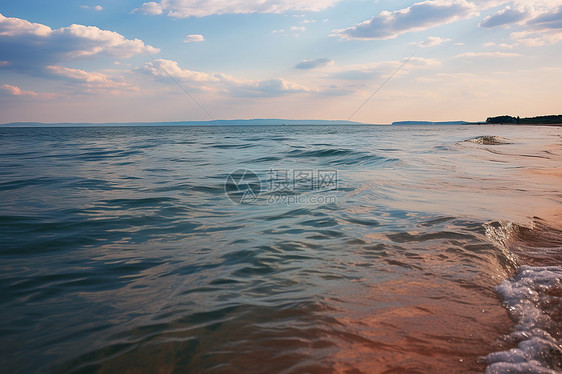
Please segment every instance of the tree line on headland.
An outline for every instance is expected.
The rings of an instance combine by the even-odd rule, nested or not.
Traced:
[[[554,124],[562,124],[562,115],[552,115],[532,117],[522,118],[518,117],[514,117],[507,115],[503,115],[505,116],[489,117],[487,118],[486,123],[491,124]]]

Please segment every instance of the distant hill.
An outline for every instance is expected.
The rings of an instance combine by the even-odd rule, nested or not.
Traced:
[[[371,124],[350,121],[338,120],[300,120],[278,119],[237,119],[235,120],[197,121],[160,122],[138,122],[116,123],[51,123],[29,122],[17,122],[2,124],[1,127],[77,127],[100,126],[238,126],[242,125],[255,126],[262,126],[301,125],[369,125]]]
[[[501,123],[510,124],[562,124],[562,115],[552,115],[532,117],[523,118],[504,115],[505,116],[489,117],[487,118],[486,123],[493,124],[503,124]]]
[[[401,121],[397,122],[393,122],[392,125],[460,125],[468,123],[469,122],[461,121],[449,121],[441,122],[421,121]]]

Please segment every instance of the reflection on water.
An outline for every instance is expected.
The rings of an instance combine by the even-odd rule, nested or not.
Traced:
[[[527,358],[533,356],[533,371],[559,369],[555,347],[544,355],[527,356],[525,332],[538,339],[537,327],[550,336],[550,344],[560,344],[559,292],[561,259],[561,192],[562,130],[554,127],[497,126],[371,127],[250,126],[225,128],[191,127],[35,128],[0,129],[0,204],[1,278],[0,364],[10,372],[260,372],[484,372],[499,372],[530,367]],[[268,204],[266,193],[253,204],[234,205],[224,193],[224,180],[232,171],[242,168],[252,169],[265,181],[269,170],[339,170],[335,204]],[[535,289],[538,312],[551,316],[548,324],[532,320],[532,307],[510,290],[528,286],[531,278],[546,286]],[[303,195],[323,193],[299,191]]]

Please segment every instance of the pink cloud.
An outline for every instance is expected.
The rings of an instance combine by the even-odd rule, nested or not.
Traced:
[[[23,90],[16,86],[5,84],[1,86],[0,85],[0,90],[4,93],[14,96],[26,96],[24,95],[33,96],[38,96],[38,93],[37,93],[33,91],[27,91]]]

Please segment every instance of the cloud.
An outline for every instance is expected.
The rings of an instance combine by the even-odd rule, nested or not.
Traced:
[[[312,90],[302,85],[279,78],[264,80],[250,80],[240,79],[220,73],[211,73],[199,72],[181,68],[176,61],[161,59],[156,59],[155,61],[149,62],[136,71],[156,77],[166,82],[169,82],[168,74],[179,81],[188,86],[190,90],[195,90],[236,96],[257,97],[277,97],[289,94],[309,92]]]
[[[557,43],[562,41],[562,5],[560,5],[560,0],[536,0],[532,2],[528,2],[523,0],[519,0],[514,3],[519,5],[515,8],[508,6],[499,12],[483,20],[480,26],[487,28],[499,26],[507,26],[513,24],[518,24],[521,31],[511,33],[510,37],[513,41],[509,47],[515,47],[519,46],[530,47],[537,47]],[[504,42],[503,46],[508,46]]]
[[[404,61],[384,61],[376,63],[350,65],[339,67],[335,67],[331,74],[331,78],[346,80],[354,80],[361,81],[377,79],[391,75],[398,67],[402,65]],[[441,66],[441,62],[437,60],[417,57],[413,57],[409,61],[401,70],[402,75],[403,74],[416,69],[432,68]]]
[[[289,36],[299,36],[298,32],[302,32],[306,31],[306,27],[304,26],[293,26],[288,29],[289,30],[284,29],[280,29],[272,31],[272,33],[285,33]]]
[[[555,32],[533,31],[523,31],[521,32],[515,32],[510,35],[511,39],[515,39],[515,46],[522,45],[528,47],[538,47],[557,43],[562,41],[562,31]]]
[[[362,82],[380,78],[382,76],[389,74],[399,66],[396,62],[381,62],[380,63],[364,64],[359,65],[355,64],[336,68],[331,75],[331,78],[349,81],[358,81]]]
[[[163,13],[163,10],[161,4],[154,2],[149,2],[142,4],[142,6],[131,11],[131,13],[138,13],[150,15],[159,15]]]
[[[436,59],[417,57],[412,57],[404,67],[404,69],[408,70],[408,68],[429,68],[438,67],[442,65],[441,61],[440,61]],[[405,61],[396,61],[400,63],[400,64],[404,62]]]
[[[330,65],[334,63],[334,61],[328,58],[318,58],[320,59],[309,60],[305,60],[299,63],[295,66],[295,69],[300,69],[305,70],[310,69],[314,69],[325,66]]]
[[[82,5],[81,8],[85,9],[89,9],[97,11],[99,11],[103,10],[103,7],[101,5],[91,6],[86,5]]]
[[[11,96],[25,96],[23,95],[32,96],[37,96],[39,95],[35,92],[31,91],[25,91],[16,86],[5,84],[1,86],[0,87],[0,93],[2,93]]]
[[[436,46],[442,44],[442,43],[450,41],[452,39],[445,39],[438,37],[429,36],[426,40],[416,43],[415,44],[423,48],[428,47]]]
[[[212,15],[231,14],[268,13],[303,12],[324,10],[340,0],[262,0],[258,1],[238,0],[162,0],[159,2],[148,2],[133,11],[146,14],[162,14],[165,10],[169,16],[177,18],[198,17],[203,17]]]
[[[528,25],[535,29],[548,30],[562,30],[562,4],[556,10],[552,9],[550,12],[546,12],[539,15],[533,19],[528,22]]]
[[[452,22],[457,20],[466,18],[476,14],[476,6],[465,0],[430,0],[428,1],[418,2],[407,8],[392,12],[384,11],[370,20],[361,23],[355,26],[344,29],[334,30],[333,36],[338,36],[342,39],[355,39],[376,40],[396,38],[397,36],[408,32],[428,29],[432,27]]]
[[[210,74],[202,72],[198,72],[187,69],[181,69],[176,61],[161,59],[157,59],[153,62],[149,62],[139,69],[138,70],[147,74],[160,77],[168,78],[168,73],[172,76],[186,82],[221,82],[219,81],[234,79],[225,75],[217,73],[215,74]]]
[[[284,96],[290,94],[309,92],[312,91],[305,86],[279,78],[274,78],[274,79],[255,81],[241,81],[233,85],[229,90],[231,93],[237,96],[262,97],[275,97]]]
[[[145,44],[139,39],[127,39],[119,33],[100,29],[96,27],[75,24],[54,30],[44,25],[17,18],[7,18],[0,14],[0,49],[2,53],[2,59],[7,62],[0,67],[29,72],[33,72],[46,66],[55,65],[61,61],[65,61],[102,55],[108,55],[122,58],[126,58],[146,52],[153,53],[160,52],[155,48]]]
[[[205,37],[199,34],[190,34],[192,35],[187,35],[184,40],[184,44],[185,43],[202,42],[205,41]]]
[[[489,28],[508,25],[520,22],[531,16],[533,9],[530,7],[522,7],[512,8],[508,6],[502,10],[491,16],[487,17],[480,23],[480,27]]]
[[[468,52],[466,53],[460,54],[455,57],[460,58],[494,58],[498,57],[502,58],[515,57],[520,57],[521,55],[517,53],[497,52]]]
[[[89,93],[101,90],[109,90],[112,92],[125,91],[138,91],[138,88],[129,84],[121,77],[116,78],[99,72],[88,72],[80,69],[76,69],[59,66],[47,66],[46,71],[53,75],[67,80],[79,84],[76,88],[79,88],[79,92],[85,92]]]
[[[13,37],[21,35],[25,35],[48,36],[52,31],[49,27],[41,24],[28,22],[30,21],[17,18],[7,18],[0,14],[0,37]]]

